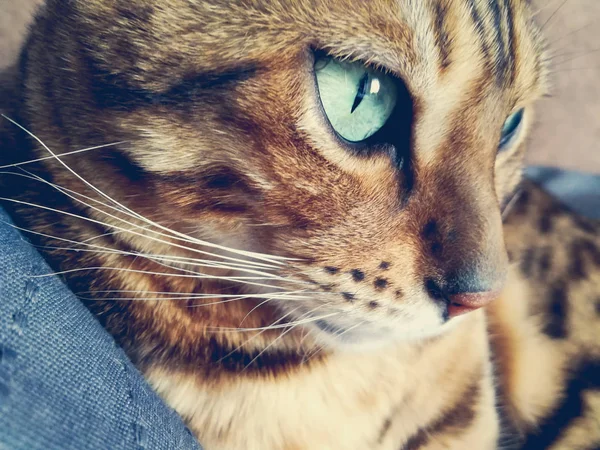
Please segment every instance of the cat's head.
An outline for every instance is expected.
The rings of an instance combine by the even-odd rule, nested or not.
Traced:
[[[69,2],[50,1],[45,33],[52,56],[28,55],[45,61],[54,81],[51,114],[32,111],[34,131],[52,147],[68,150],[123,140],[123,144],[65,159],[82,177],[124,205],[158,223],[220,246],[288,258],[281,264],[211,247],[211,252],[267,265],[252,268],[282,277],[246,285],[247,292],[273,292],[272,284],[303,294],[268,302],[291,320],[304,320],[313,333],[334,344],[429,336],[439,333],[450,318],[489,302],[501,288],[508,264],[502,237],[501,210],[519,181],[525,134],[531,121],[531,105],[545,91],[545,70],[540,41],[525,0],[434,0],[200,1],[82,0]],[[122,233],[114,237],[148,253],[188,255],[181,250]],[[46,98],[44,84],[32,80],[29,89]],[[249,276],[249,272],[228,270],[220,275]],[[114,225],[112,219],[91,210],[90,214]],[[58,176],[67,188],[73,177]]]

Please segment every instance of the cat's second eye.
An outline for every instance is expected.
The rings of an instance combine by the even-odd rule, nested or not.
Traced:
[[[513,140],[513,139],[518,133],[521,127],[522,119],[523,119],[524,109],[521,109],[516,112],[510,115],[506,120],[504,124],[501,132],[500,149],[507,147]]]
[[[321,102],[325,113],[334,130],[345,140],[355,143],[364,141],[372,136],[384,126],[392,114],[396,105],[398,93],[395,81],[393,77],[382,72],[367,67],[359,62],[346,62],[327,56],[321,56],[316,59],[314,68]]]

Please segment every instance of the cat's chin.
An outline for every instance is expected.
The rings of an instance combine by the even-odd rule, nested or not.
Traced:
[[[323,320],[313,323],[308,326],[315,341],[320,345],[334,351],[368,351],[386,347],[391,345],[407,343],[412,345],[430,340],[444,335],[461,323],[468,315],[446,320],[442,317],[429,319],[428,324],[407,323],[403,324],[377,323],[342,324]]]

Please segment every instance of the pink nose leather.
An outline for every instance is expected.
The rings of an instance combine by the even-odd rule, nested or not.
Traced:
[[[499,297],[499,291],[489,291],[491,292],[473,293],[468,293],[452,295],[449,296],[450,303],[448,307],[448,313],[450,318],[456,317],[476,310],[486,306],[495,300]]]

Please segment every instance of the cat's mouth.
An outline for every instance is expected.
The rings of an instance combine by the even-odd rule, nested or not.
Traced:
[[[394,334],[393,329],[388,326],[376,326],[372,323],[368,323],[360,321],[354,324],[343,324],[334,323],[334,321],[325,319],[326,320],[319,320],[314,322],[314,326],[321,331],[327,341],[334,341],[336,345],[346,347],[356,347],[388,342]]]
[[[415,300],[402,313],[387,317],[378,316],[372,317],[367,313],[357,313],[337,315],[330,317],[317,317],[309,322],[309,326],[324,340],[334,346],[351,347],[362,347],[388,343],[392,341],[423,339],[438,335],[461,321],[464,316],[485,307],[498,298],[500,291],[496,290],[488,292],[465,293],[450,295],[443,301],[426,296]]]
[[[433,302],[429,301],[421,306],[414,305],[399,314],[382,315],[378,313],[372,315],[367,312],[358,312],[320,316],[314,316],[315,320],[307,319],[306,326],[318,340],[333,348],[347,348],[356,349],[367,348],[402,341],[414,341],[438,335],[443,332],[444,326],[448,321],[443,308]]]

